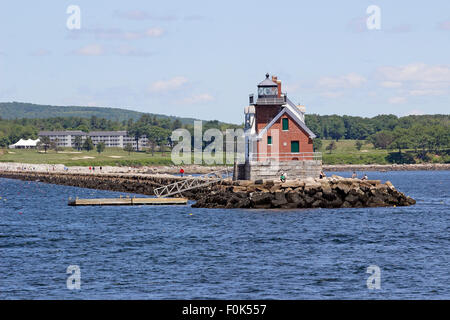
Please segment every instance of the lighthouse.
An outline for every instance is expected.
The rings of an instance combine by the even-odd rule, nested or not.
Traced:
[[[257,85],[257,94],[249,94],[249,105],[244,109],[245,119],[244,123],[245,137],[245,165],[241,163],[240,177],[245,179],[278,178],[281,172],[286,173],[289,178],[300,178],[315,177],[319,175],[322,167],[321,154],[313,151],[313,139],[317,137],[307,126],[305,122],[306,106],[294,104],[282,90],[281,82],[277,77],[266,74],[265,79]]]

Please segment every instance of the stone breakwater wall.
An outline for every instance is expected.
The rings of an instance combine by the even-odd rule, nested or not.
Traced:
[[[415,204],[415,200],[398,191],[389,181],[383,184],[378,180],[347,179],[335,176],[327,179],[311,179],[286,181],[285,183],[275,182],[273,180],[239,181],[217,186],[206,194],[199,191],[195,196],[198,200],[192,207],[215,208],[260,208],[264,209],[277,208],[291,209],[296,208],[351,208],[397,206],[407,206]]]
[[[345,179],[334,175],[330,178],[318,179],[289,180],[283,183],[275,180],[243,180],[237,181],[225,180],[220,183],[184,192],[180,195],[196,202],[192,207],[217,208],[283,208],[287,209],[298,208],[339,208],[393,206],[406,206],[415,204],[415,200],[396,190],[394,186],[389,182],[383,184],[378,180]],[[167,185],[185,179],[177,176],[163,175],[128,174],[85,174],[61,173],[26,172],[12,172],[0,171],[0,177],[72,186],[95,189],[150,195],[154,195],[153,190],[158,187]],[[77,194],[68,194],[67,196],[75,196]]]
[[[154,195],[153,191],[155,188],[179,181],[181,177],[166,175],[156,175],[112,174],[91,174],[57,173],[31,172],[8,172],[0,171],[0,177],[7,178],[24,180],[25,181],[38,181],[46,183],[71,186],[94,189],[133,193],[147,195]]]

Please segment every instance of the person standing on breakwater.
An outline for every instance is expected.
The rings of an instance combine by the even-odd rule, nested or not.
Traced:
[[[286,175],[283,171],[280,177],[280,181],[284,183],[286,180]]]
[[[326,176],[326,174],[322,171],[321,170],[319,177],[321,179],[325,178]]]
[[[185,172],[183,168],[182,169],[181,167],[180,172],[181,177],[184,177],[184,172]]]

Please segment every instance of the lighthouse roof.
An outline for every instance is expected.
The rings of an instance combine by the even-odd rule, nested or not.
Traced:
[[[257,138],[258,139],[262,139],[263,136],[283,114],[288,114],[308,135],[311,139],[317,138],[316,137],[316,136],[306,125],[302,120],[297,110],[296,109],[294,104],[290,103],[286,104],[285,104],[281,111],[273,118],[271,122],[258,133]]]
[[[266,79],[260,83],[259,82],[258,87],[265,86],[265,87],[269,86],[272,87],[277,86],[277,83],[276,83],[270,79],[269,80],[269,75],[267,72],[266,77]]]

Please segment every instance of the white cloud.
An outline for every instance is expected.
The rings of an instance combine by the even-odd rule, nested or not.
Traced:
[[[81,48],[75,51],[75,54],[85,56],[99,56],[104,54],[105,52],[104,48],[101,45],[97,44],[92,44]]]
[[[381,86],[385,88],[397,88],[402,87],[402,82],[390,81],[385,81],[381,83]]]
[[[368,80],[362,76],[355,73],[349,73],[349,74],[338,77],[323,77],[319,79],[318,84],[320,87],[335,88],[355,88],[360,87]]]
[[[444,65],[429,65],[422,63],[416,63],[398,67],[388,66],[382,67],[377,70],[379,76],[384,80],[381,85],[385,87],[395,88],[401,86],[408,90],[408,94],[415,96],[438,95],[442,95],[449,92],[450,84],[450,66]]]
[[[417,109],[413,109],[415,110],[412,110],[406,113],[406,115],[422,115],[425,113],[422,111]]]
[[[186,104],[190,104],[201,103],[209,102],[214,100],[213,96],[209,95],[211,94],[204,93],[202,94],[193,95],[193,96],[182,99],[181,103],[182,102]]]
[[[151,84],[149,90],[152,92],[164,92],[178,89],[184,85],[188,82],[187,78],[180,76],[178,76],[168,80],[160,80],[155,82]]]
[[[388,98],[388,102],[391,104],[401,104],[406,103],[407,99],[404,97],[393,97],[389,99]]]
[[[450,82],[450,67],[445,65],[439,65],[433,66],[427,65],[423,63],[417,63],[399,67],[383,67],[379,68],[378,72],[388,81],[395,81],[400,82],[405,81],[428,82]]]
[[[444,90],[432,90],[422,89],[418,89],[416,90],[410,90],[409,93],[412,96],[438,96],[446,93],[445,92]]]

